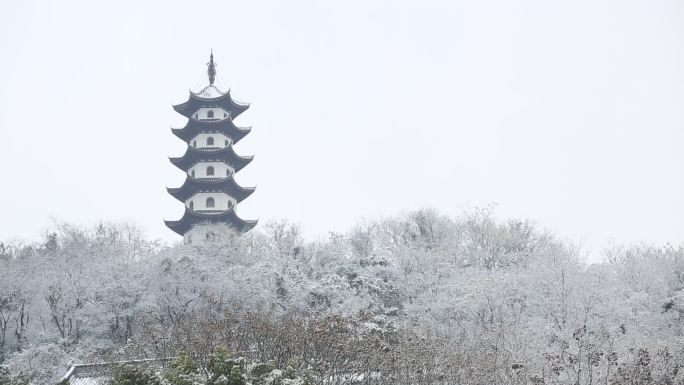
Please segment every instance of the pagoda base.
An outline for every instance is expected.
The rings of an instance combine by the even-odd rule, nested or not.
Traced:
[[[207,225],[197,224],[184,234],[184,242],[187,244],[194,244],[212,242],[219,242],[234,238],[241,234],[237,229],[229,225],[215,224],[205,224]]]

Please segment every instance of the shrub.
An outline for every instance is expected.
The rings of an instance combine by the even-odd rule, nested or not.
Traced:
[[[108,385],[161,385],[161,382],[155,374],[139,368],[124,365],[116,368],[113,370],[111,379],[109,380]]]

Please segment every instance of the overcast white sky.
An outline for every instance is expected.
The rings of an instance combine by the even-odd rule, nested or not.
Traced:
[[[161,220],[180,218],[183,205],[166,193],[165,186],[178,187],[185,177],[166,157],[182,155],[185,145],[168,130],[185,124],[170,106],[187,100],[187,90],[203,87],[208,51],[213,47],[222,80],[236,99],[253,104],[236,122],[241,126],[253,125],[253,132],[235,147],[239,154],[255,154],[255,161],[237,175],[241,185],[258,185],[257,192],[238,207],[243,218],[287,218],[301,223],[308,236],[325,235],[329,230],[344,231],[362,218],[372,219],[422,207],[433,207],[451,216],[473,207],[497,204],[497,217],[531,218],[562,236],[599,248],[611,239],[622,242],[684,243],[684,1],[667,1],[343,1],[115,1],[0,1],[0,163],[2,167],[0,238],[38,238],[54,217],[74,223],[130,220],[145,228],[148,234],[171,242],[180,239]]]

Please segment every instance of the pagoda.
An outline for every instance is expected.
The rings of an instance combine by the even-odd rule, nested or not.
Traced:
[[[183,236],[186,243],[208,240],[245,233],[257,224],[257,220],[244,220],[237,216],[236,211],[237,204],[252,194],[256,188],[243,188],[234,179],[235,174],[252,161],[252,156],[240,156],[234,150],[233,146],[250,132],[251,128],[242,128],[235,125],[234,120],[250,106],[231,99],[230,91],[223,92],[215,85],[216,69],[212,51],[207,71],[209,84],[197,93],[191,91],[187,102],[173,106],[175,111],[188,118],[187,124],[182,128],[172,128],[172,133],[188,144],[187,150],[182,157],[170,158],[171,163],[186,173],[186,179],[181,187],[167,189],[172,196],[185,204],[185,213],[181,219],[174,221],[165,221],[166,225],[175,232]]]

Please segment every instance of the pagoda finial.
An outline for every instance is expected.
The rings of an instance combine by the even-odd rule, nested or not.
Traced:
[[[213,48],[211,51],[210,57],[210,61],[208,64],[208,69],[207,71],[210,83],[212,86],[215,80],[216,70],[214,61],[213,56]]]

